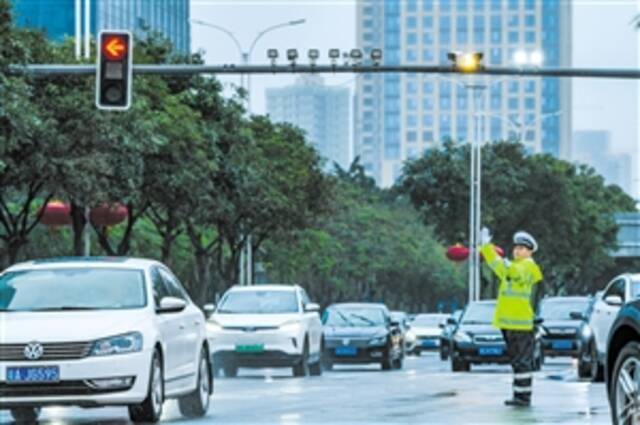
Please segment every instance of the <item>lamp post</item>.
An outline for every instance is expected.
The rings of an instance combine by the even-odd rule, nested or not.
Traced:
[[[250,64],[251,56],[259,40],[268,33],[283,28],[304,24],[307,19],[300,19],[284,22],[267,27],[259,32],[255,37],[250,45],[248,50],[243,49],[242,45],[232,31],[222,26],[196,19],[190,19],[192,23],[212,28],[222,32],[227,35],[231,39],[238,50],[240,57],[241,64],[246,66]],[[253,257],[251,235],[248,235],[245,245],[240,255],[239,266],[239,281],[241,285],[251,285],[253,280]],[[240,74],[240,85],[243,90],[246,97],[246,111],[251,115],[251,80],[250,75]]]
[[[481,186],[482,142],[486,137],[486,128],[485,115],[479,112],[484,109],[484,94],[489,85],[480,83],[474,74],[483,67],[482,60],[484,54],[477,52],[466,53],[458,52],[450,52],[448,57],[454,67],[459,71],[470,74],[470,81],[464,85],[467,91],[471,91],[473,96],[474,124],[474,136],[470,143],[470,191],[469,214],[469,246],[470,250],[469,261],[469,301],[475,301],[480,299],[481,291],[480,266],[480,251],[481,207]],[[542,65],[543,55],[538,51],[529,52],[523,51],[517,51],[513,59],[518,66],[531,66],[538,67]],[[501,83],[504,79],[500,79],[489,84]],[[559,115],[554,113],[541,118],[545,118],[551,115]]]

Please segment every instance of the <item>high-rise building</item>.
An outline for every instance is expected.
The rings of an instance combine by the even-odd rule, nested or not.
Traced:
[[[84,8],[88,5],[90,9],[91,33],[94,38],[100,30],[109,29],[120,29],[129,30],[140,37],[144,37],[148,31],[160,33],[170,40],[177,51],[184,53],[190,53],[190,15],[189,0],[89,0],[80,0],[80,17],[83,21],[85,15]],[[15,21],[20,26],[41,29],[53,40],[61,41],[66,37],[75,37],[75,12],[76,0],[13,0]],[[80,27],[84,31],[84,21]]]
[[[287,122],[297,126],[305,131],[309,140],[316,148],[323,157],[329,160],[328,167],[332,168],[333,161],[345,169],[349,166],[350,158],[350,90],[345,87],[325,86],[321,77],[314,75],[307,75],[299,77],[295,84],[286,87],[266,89],[267,113],[276,122]]]
[[[400,174],[404,160],[415,157],[447,140],[464,143],[472,139],[476,112],[484,117],[486,140],[521,140],[533,152],[545,152],[568,158],[568,144],[571,132],[570,83],[556,79],[483,77],[452,77],[411,74],[384,75],[368,74],[357,79],[355,123],[355,148],[367,170],[383,186],[390,186]],[[384,0],[361,0],[357,7],[357,43],[367,52],[374,48],[382,48],[384,64],[432,65],[448,63],[448,52],[483,52],[483,63],[489,66],[514,66],[517,51],[526,59],[534,53],[542,56],[545,66],[568,66],[570,61],[571,9],[568,2],[555,0]],[[486,87],[477,109],[473,104],[472,95],[464,84],[470,81]]]
[[[617,154],[612,151],[611,140],[611,134],[609,131],[595,130],[582,130],[580,131],[574,131],[572,143],[576,148],[573,154],[573,159],[576,163],[589,165],[595,169],[599,174],[603,176],[608,184],[615,184],[619,186],[626,192],[631,195],[633,183],[632,178],[632,165],[633,155],[626,153]]]

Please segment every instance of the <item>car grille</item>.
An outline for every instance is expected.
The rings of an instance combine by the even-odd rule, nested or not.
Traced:
[[[577,332],[577,328],[549,328],[548,330],[548,334],[555,337],[571,337],[575,336]]]
[[[43,343],[43,355],[39,358],[34,360],[39,361],[74,360],[81,359],[87,357],[91,350],[93,342],[74,342],[72,343]],[[0,344],[0,361],[31,361],[25,357],[24,351],[28,344]]]
[[[500,335],[476,335],[473,340],[477,343],[483,343],[485,344],[490,343],[494,344],[499,343],[503,343],[504,341],[503,337]]]
[[[222,329],[231,331],[250,332],[271,331],[280,329],[278,328],[280,327],[270,326],[226,326]]]
[[[129,390],[133,385],[133,380],[130,386],[125,387],[101,389],[92,387],[84,381],[63,381],[58,383],[18,384],[12,384],[0,383],[0,397],[32,397],[55,396],[77,396],[101,394],[110,393]]]

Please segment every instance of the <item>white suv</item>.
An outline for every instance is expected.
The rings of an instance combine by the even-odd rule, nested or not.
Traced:
[[[304,289],[296,285],[258,285],[254,286],[235,286],[228,290],[221,299],[217,308],[207,322],[208,335],[216,369],[223,369],[226,377],[235,377],[239,367],[292,367],[294,376],[321,375],[322,325],[318,312],[319,306],[311,302]],[[213,306],[205,306],[205,310],[211,310]]]
[[[591,345],[592,358],[597,359],[597,362],[592,373],[595,381],[604,381],[604,364],[608,339],[611,328],[622,305],[627,302],[636,299],[640,296],[640,274],[623,274],[613,279],[605,288],[601,295],[597,296],[590,319],[589,324],[593,332],[593,341]]]
[[[9,409],[17,422],[36,422],[41,407],[73,405],[88,407],[115,405],[128,406],[131,419],[136,422],[158,422],[165,398],[178,398],[181,412],[187,417],[201,417],[207,413],[213,386],[204,315],[192,302],[174,275],[161,263],[149,260],[97,257],[86,259],[61,259],[34,261],[13,266],[0,274],[0,409]]]

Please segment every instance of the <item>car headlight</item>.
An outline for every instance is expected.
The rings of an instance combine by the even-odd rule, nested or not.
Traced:
[[[222,330],[223,329],[222,326],[215,321],[213,320],[209,320],[206,322],[206,326],[207,332],[218,332]]]
[[[111,337],[99,340],[94,343],[91,352],[91,356],[101,356],[132,353],[141,351],[143,346],[143,338],[141,333],[137,332],[125,334]]]
[[[382,345],[386,344],[387,339],[386,335],[384,336],[376,337],[369,340],[369,345],[374,346]]]
[[[465,332],[457,332],[454,336],[454,340],[459,343],[471,343],[472,339],[470,335]]]
[[[300,329],[300,322],[296,321],[295,322],[291,322],[285,323],[279,327],[279,330],[283,332],[291,333],[295,333],[299,331]]]
[[[581,332],[583,337],[587,339],[591,337],[592,335],[592,331],[590,327],[591,326],[586,325],[582,327],[582,331]]]
[[[412,343],[416,341],[416,334],[411,331],[407,331],[405,335],[405,340],[410,343]]]

